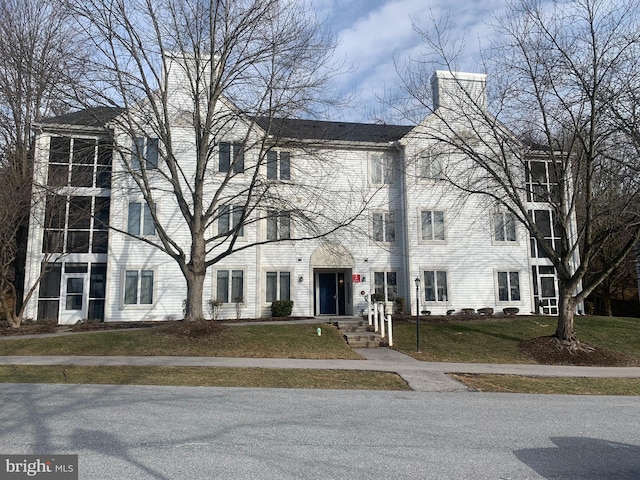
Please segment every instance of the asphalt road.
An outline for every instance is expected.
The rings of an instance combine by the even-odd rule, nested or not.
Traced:
[[[446,393],[168,387],[44,385],[20,385],[0,384],[0,454],[78,454],[81,480],[190,479],[510,479],[640,479],[640,398],[493,394],[465,392]]]

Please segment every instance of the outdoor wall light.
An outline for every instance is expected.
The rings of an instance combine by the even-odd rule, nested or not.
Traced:
[[[299,276],[298,281],[300,283],[302,283],[304,279],[303,276]]]

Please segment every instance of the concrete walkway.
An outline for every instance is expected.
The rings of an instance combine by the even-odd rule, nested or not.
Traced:
[[[419,361],[392,348],[373,348],[353,349],[366,360],[348,360],[326,359],[320,360],[276,358],[187,357],[179,356],[0,356],[0,365],[59,365],[106,366],[189,366],[255,368],[360,370],[370,371],[393,372],[401,376],[413,390],[438,392],[467,391],[467,386],[451,378],[447,374],[455,373],[520,375],[525,376],[612,378],[640,378],[640,367],[603,367],[557,366],[530,364],[494,364],[427,362]],[[92,332],[62,332],[36,335],[0,337],[0,341],[22,338],[39,338],[63,335],[79,335]],[[292,320],[285,323],[312,324],[342,320],[342,317]],[[278,324],[283,322],[264,321],[266,322],[249,322],[229,323],[229,325],[245,325]]]
[[[254,358],[155,356],[0,356],[0,365],[57,365],[110,366],[180,366],[313,369],[361,370],[372,371],[394,372],[401,376],[413,390],[446,392],[469,390],[466,386],[448,377],[447,373],[477,373],[522,375],[527,376],[627,378],[640,378],[640,367],[601,367],[555,366],[520,364],[492,364],[425,362],[419,361],[397,351],[386,348],[371,348],[367,349],[355,349],[367,360],[330,360]]]

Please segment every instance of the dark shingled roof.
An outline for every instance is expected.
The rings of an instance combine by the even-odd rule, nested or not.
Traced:
[[[42,123],[46,125],[58,124],[61,125],[74,125],[90,127],[103,127],[125,110],[120,107],[94,107],[61,115],[45,119]]]
[[[269,130],[275,136],[293,139],[325,140],[355,142],[386,143],[399,140],[411,130],[413,126],[377,124],[323,121],[292,119],[272,119],[271,128],[269,129],[269,118],[261,117],[256,120],[259,126],[265,130]]]
[[[399,140],[411,130],[413,126],[324,121],[279,118],[270,120],[266,117],[260,117],[255,120],[260,127],[279,138],[352,142],[385,143]],[[42,124],[49,125],[75,125],[87,127],[102,127],[125,110],[120,107],[94,107],[46,119]]]

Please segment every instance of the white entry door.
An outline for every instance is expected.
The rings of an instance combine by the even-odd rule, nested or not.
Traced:
[[[88,273],[64,273],[62,276],[62,284],[63,296],[61,304],[61,309],[59,319],[59,324],[74,324],[87,318],[88,290]]]

